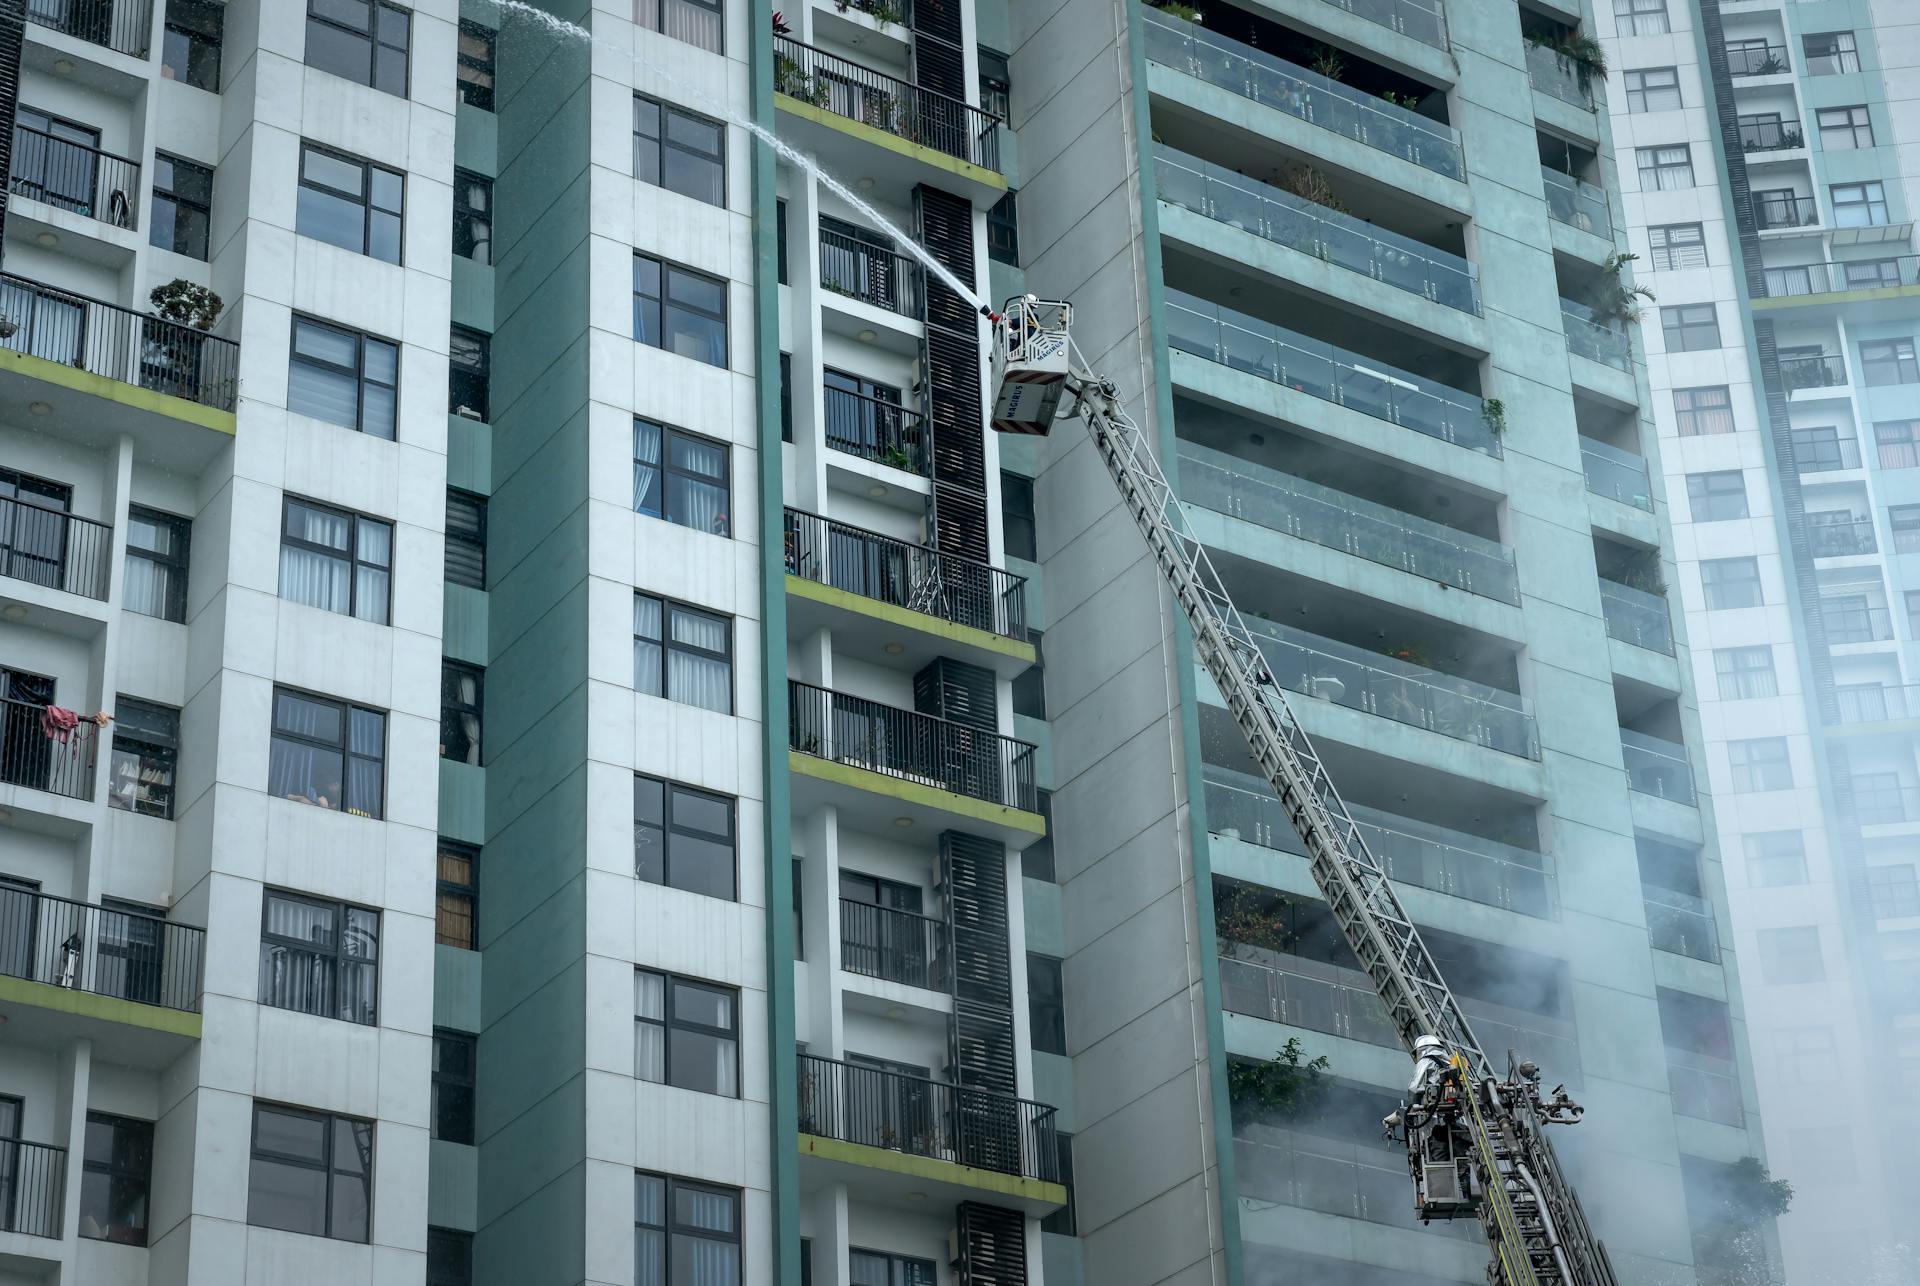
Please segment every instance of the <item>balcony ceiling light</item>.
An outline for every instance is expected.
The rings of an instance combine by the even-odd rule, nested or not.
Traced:
[[[903,816],[894,818],[894,823],[895,827],[908,828],[914,824],[913,818]]]
[[[875,180],[871,177],[862,176],[856,180],[856,187],[860,190],[865,191],[874,189],[875,184]]]
[[[36,244],[44,248],[51,248],[60,244],[58,235],[50,231],[43,231],[35,237]]]
[[[910,1191],[905,1194],[906,1199],[910,1202],[924,1202],[927,1198],[927,1193],[916,1191]]]
[[[50,413],[52,409],[51,405],[44,401],[34,401],[28,404],[28,411],[35,416],[44,416]]]
[[[870,343],[876,339],[876,332],[870,329],[862,329],[857,332],[857,337],[860,342],[866,343]]]
[[[890,642],[884,645],[884,651],[891,655],[899,655],[906,651],[903,644],[896,642]]]
[[[60,58],[54,61],[52,68],[55,73],[63,76],[72,74],[75,65],[70,59]]]
[[[8,604],[0,613],[9,621],[18,622],[25,620],[28,614],[28,610],[23,604]]]
[[[889,494],[887,486],[876,484],[868,488],[868,496],[876,498],[882,498]]]

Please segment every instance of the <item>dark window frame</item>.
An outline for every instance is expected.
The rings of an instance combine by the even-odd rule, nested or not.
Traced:
[[[449,412],[484,423],[490,423],[490,351],[491,337],[486,333],[456,324],[449,328]],[[477,354],[477,361],[461,355],[463,347],[467,353]],[[463,410],[474,411],[472,416],[462,415]]]
[[[433,1031],[433,1062],[430,1093],[430,1138],[447,1143],[473,1145],[475,1141],[475,1102],[477,1059],[477,1037],[473,1034],[437,1026]],[[441,1063],[442,1048],[459,1048],[465,1050],[465,1070],[449,1069]]]
[[[1673,407],[1679,436],[1706,436],[1734,432],[1736,428],[1729,386],[1692,386],[1673,389]],[[1719,405],[1700,405],[1704,401],[1710,401],[1712,397],[1717,397]],[[1725,428],[1705,426],[1724,422]],[[1682,407],[1683,398],[1688,405]]]
[[[448,584],[485,591],[486,587],[488,520],[488,497],[451,486],[447,490],[447,499],[443,559],[443,575]]]
[[[633,21],[638,28],[662,34],[698,49],[724,55],[726,51],[726,14],[721,0],[635,0]],[[709,16],[711,23],[712,44],[686,38],[684,34],[669,33],[665,13],[670,10],[697,10]],[[693,30],[689,24],[680,23],[680,31],[684,33]]]
[[[286,492],[283,496],[283,519],[280,534],[281,548],[289,546],[307,553],[347,565],[348,606],[345,612],[289,596],[283,583],[279,587],[279,597],[286,601],[377,625],[391,625],[394,570],[393,561],[395,524],[388,520],[316,501]],[[292,534],[290,519],[295,505],[348,521],[350,548],[345,551]],[[384,574],[386,590],[378,617],[362,615],[360,590],[362,569]],[[388,563],[382,565],[362,556],[360,535],[362,523],[387,528]]]
[[[1888,506],[1888,519],[1892,550],[1896,553],[1920,553],[1920,504],[1902,504]]]
[[[1660,310],[1664,350],[1668,353],[1700,352],[1720,348],[1722,339],[1718,319],[1717,305],[1711,302],[1662,306]],[[1697,343],[1696,339],[1711,341]]]
[[[370,1244],[373,1219],[373,1185],[377,1143],[377,1126],[374,1120],[256,1099],[253,1104],[250,1131],[247,1225],[279,1229],[275,1224],[255,1222],[253,1207],[254,1168],[262,1159],[274,1165],[320,1172],[325,1176],[326,1200],[321,1222],[326,1231],[316,1234],[300,1229],[280,1229],[304,1235],[315,1235],[356,1244]],[[322,1123],[324,1144],[319,1161],[295,1154],[262,1150],[258,1138],[261,1111]],[[366,1197],[366,1227],[361,1236],[343,1236],[335,1230],[334,1191],[336,1179],[361,1177]],[[364,1126],[368,1142],[360,1173],[340,1170],[334,1155],[340,1123],[355,1131]]]
[[[988,210],[985,224],[988,255],[991,260],[1015,267],[1019,266],[1017,191],[1010,187],[1000,199]]]
[[[727,126],[724,122],[690,111],[649,95],[635,91],[633,95],[632,161],[634,177],[638,181],[722,209],[727,208],[729,188],[727,169]],[[712,167],[717,189],[714,199],[669,182],[668,151],[676,152],[696,163]],[[673,136],[672,122],[676,117],[717,133],[719,148],[711,153]],[[642,132],[642,112],[651,109],[655,133],[650,136]],[[643,145],[650,145],[654,150],[650,178],[642,156]]]
[[[636,1280],[666,1282],[681,1281],[674,1271],[674,1247],[680,1237],[734,1246],[735,1286],[743,1272],[744,1247],[742,1234],[744,1219],[744,1194],[742,1190],[724,1185],[685,1179],[658,1171],[636,1169],[633,1219]],[[677,1218],[678,1194],[682,1189],[710,1196],[726,1196],[732,1203],[732,1232],[731,1236],[694,1224],[684,1224]],[[660,1183],[661,1223],[642,1222],[641,1184],[648,1181]],[[657,1234],[660,1252],[655,1269],[642,1273],[640,1260],[647,1233]]]
[[[1772,647],[1769,643],[1712,650],[1719,699],[1724,701],[1768,698],[1779,695]],[[1763,664],[1753,664],[1757,660]]]
[[[656,420],[636,415],[633,419],[633,459],[634,479],[633,512],[698,531],[700,527],[686,520],[690,515],[668,512],[674,496],[673,479],[680,478],[698,486],[720,489],[724,494],[721,511],[711,524],[711,534],[732,538],[730,517],[732,469],[731,445],[725,441],[690,432]],[[717,478],[685,468],[675,462],[674,445],[683,442],[717,451],[724,472]],[[644,429],[658,434],[658,454],[655,462],[642,462],[639,453],[639,438]],[[643,502],[642,470],[653,470],[660,503],[651,507]]]
[[[1657,270],[1673,270],[1706,266],[1709,262],[1708,247],[1704,239],[1704,228],[1701,222],[1649,226],[1650,268]],[[1682,239],[1675,240],[1675,233],[1683,234]],[[1684,239],[1689,232],[1692,239]]]
[[[1851,30],[1838,30],[1827,32],[1804,33],[1802,38],[1803,52],[1807,75],[1812,76],[1859,73],[1861,69],[1856,34]],[[1821,48],[1816,52],[1814,41],[1822,42]]]
[[[1742,469],[1708,471],[1686,475],[1690,520],[1695,523],[1736,520],[1749,517],[1747,490]],[[1738,496],[1738,512],[1721,512],[1722,504],[1734,495]],[[1734,483],[1730,489],[1726,484],[1729,478]]]
[[[1816,108],[1816,126],[1822,150],[1865,150],[1876,146],[1870,107],[1864,104]],[[1848,142],[1838,146],[1834,145],[1830,138],[1844,133]],[[1829,118],[1836,116],[1843,118],[1830,122]],[[1865,142],[1860,142],[1864,130]]]
[[[849,1246],[850,1281],[856,1286],[869,1286],[868,1279],[857,1277],[852,1268],[854,1256],[864,1256],[878,1261],[884,1278],[870,1286],[936,1286],[938,1279],[938,1266],[935,1261],[916,1256],[857,1246]]]
[[[1011,90],[1010,61],[1005,53],[980,45],[977,49],[977,73],[980,109],[1004,122],[1010,122],[1010,94]]]
[[[220,89],[225,6],[205,0],[167,0],[160,57],[163,77],[208,92],[218,93]],[[196,50],[203,55],[210,50],[212,58],[211,71],[203,65],[195,75]],[[175,67],[174,38],[183,43],[184,65]],[[188,16],[190,12],[203,20],[203,26],[196,28]]]
[[[1027,991],[1030,1045],[1032,1052],[1067,1056],[1064,998],[1063,960],[1040,953],[1027,951]],[[1046,979],[1046,986],[1036,986],[1036,978]]]
[[[467,950],[477,950],[478,870],[482,851],[475,846],[439,837],[436,848],[436,891],[435,936],[436,944]],[[449,878],[455,872],[448,862],[448,857],[465,864],[464,880]],[[464,933],[455,925],[455,917],[463,913],[465,918]]]
[[[333,5],[365,3],[368,14],[368,26],[364,31],[358,30],[324,13],[317,12],[316,0],[309,0],[307,11],[306,43],[303,47],[303,64],[312,68],[402,99],[410,97],[411,45],[413,11],[384,0],[329,0]],[[366,42],[366,77],[336,66],[313,63],[311,52],[313,28],[316,24],[347,38]],[[383,82],[380,54],[382,50],[398,53],[401,59],[400,84],[397,89]],[[382,35],[382,14],[387,12],[400,15],[405,24],[405,44],[396,46]]]
[[[484,743],[485,669],[481,667],[443,657],[441,683],[440,758],[477,767],[481,765]],[[449,681],[472,679],[473,695],[470,700],[459,694],[457,685]],[[449,722],[470,716],[474,726],[471,732]],[[457,748],[463,739],[466,743],[466,754],[449,753],[449,746]]]
[[[1622,35],[1658,35],[1671,33],[1671,19],[1666,0],[1615,0],[1614,7],[1617,31]],[[1657,14],[1658,23],[1642,21]]]
[[[1885,182],[1878,180],[1865,180],[1854,182],[1828,184],[1829,203],[1832,209],[1834,227],[1841,228],[1878,227],[1890,225],[1891,219],[1890,206],[1887,196]],[[1859,222],[1842,218],[1842,211],[1864,211],[1866,222]],[[1856,191],[1859,199],[1853,199]],[[1842,201],[1843,193],[1848,198]]]
[[[108,1159],[104,1162],[94,1160],[92,1146],[84,1147],[78,1235],[84,1239],[105,1241],[114,1244],[143,1247],[147,1245],[150,1231],[154,1122],[120,1115],[89,1110],[86,1114],[87,1134],[98,1124],[111,1131]],[[107,1183],[107,1207],[104,1218],[96,1218],[94,1224],[103,1230],[98,1235],[88,1232],[88,1187],[86,1176],[104,1175]],[[133,1184],[137,1191],[138,1223],[114,1221],[112,1213],[116,1207],[114,1192],[120,1184]],[[121,1155],[119,1133],[125,1129],[144,1142],[144,1165],[127,1164]],[[125,1229],[125,1235],[113,1235],[119,1229]]]
[[[1860,361],[1863,383],[1869,387],[1883,387],[1920,383],[1920,357],[1916,356],[1915,344],[1911,338],[1902,337],[1885,340],[1861,340],[1860,345]]]
[[[494,179],[457,166],[454,173],[453,226],[453,255],[484,266],[492,266],[491,233]],[[484,194],[484,201],[477,205],[472,198],[476,191]]]
[[[660,1084],[717,1097],[739,1099],[742,1093],[740,1067],[741,1047],[741,1025],[740,989],[654,968],[636,966],[635,976],[648,975],[662,980],[662,1012],[659,1018],[643,1016],[635,1012],[636,1046],[635,1079]],[[673,1034],[676,1030],[731,1042],[733,1052],[732,1095],[674,1084]],[[733,1025],[730,1029],[675,1017],[675,989],[682,985],[698,990],[725,994],[730,998]],[[644,1074],[638,1060],[638,1030],[642,1024],[661,1029],[662,1076],[658,1079]]]
[[[1077,1236],[1077,1226],[1075,1206],[1074,1169],[1072,1157],[1072,1132],[1055,1130],[1058,1181],[1067,1189],[1066,1205],[1041,1219],[1041,1232],[1067,1236]]]
[[[1873,421],[1877,465],[1883,469],[1894,469],[1920,467],[1920,419]]]
[[[725,279],[692,269],[654,255],[635,252],[635,274],[632,292],[634,342],[722,370],[728,369],[731,351],[728,314],[729,284]],[[718,326],[719,350],[717,361],[679,353],[668,344],[668,325],[674,310]],[[674,284],[677,277],[685,277],[718,289],[721,301],[718,313],[675,297]],[[642,263],[652,264],[658,271],[659,295],[648,295],[643,290],[638,277]],[[650,310],[649,324],[643,324],[642,310]]]
[[[1756,738],[1730,739],[1727,744],[1730,790],[1731,794],[1762,793],[1794,789],[1794,778],[1791,748],[1785,736],[1769,736]],[[1782,775],[1782,780],[1774,780],[1776,773]]]
[[[427,1230],[427,1267],[426,1286],[472,1286],[472,1258],[473,1236],[471,1232],[430,1225]]]
[[[1640,187],[1643,192],[1685,190],[1697,185],[1691,157],[1690,143],[1641,146],[1635,149],[1636,171],[1640,179]],[[1665,181],[1667,176],[1684,174],[1685,181],[1669,184]]]
[[[293,405],[290,387],[288,411],[387,441],[396,441],[400,416],[399,405],[400,346],[397,342],[300,313],[293,313],[288,363],[308,366],[327,374],[348,376],[355,382],[355,424],[343,425]],[[351,338],[354,342],[355,364],[349,367],[301,353],[298,341],[302,326]],[[387,432],[372,432],[368,426],[367,392],[369,387],[392,390],[394,411],[393,423],[385,427]],[[393,352],[394,381],[390,384],[369,374],[368,347],[375,344],[382,345]]]
[[[405,263],[406,172],[329,147],[301,140],[297,188],[312,191],[358,207],[362,210],[359,246],[332,241],[310,229],[300,227],[301,219],[296,208],[295,231],[297,235],[397,266]],[[305,158],[310,154],[320,155],[341,164],[355,167],[361,171],[360,191],[351,192],[308,177]],[[397,222],[394,243],[396,258],[389,259],[374,253],[376,216],[389,216]],[[400,207],[394,210],[376,203],[373,176],[377,171],[397,181],[400,192]]]
[[[456,89],[459,103],[484,111],[494,112],[497,68],[497,31],[463,17],[459,22],[456,38]],[[484,48],[484,56],[467,52],[470,39]]]
[[[386,928],[381,908],[270,885],[263,890],[260,939],[262,972],[267,968],[267,953],[273,948],[331,961],[331,981],[327,990],[333,1001],[330,1012],[284,1005],[268,999],[268,988],[260,987],[258,1002],[260,1006],[373,1028],[379,1025],[381,970],[381,939]],[[272,933],[269,928],[271,906],[275,899],[325,909],[334,914],[334,941],[330,949],[309,941]],[[369,1004],[364,1019],[341,1013],[344,988],[340,984],[349,969],[372,967],[372,982],[366,993]],[[350,911],[374,917],[372,957],[348,954],[348,944],[353,932],[349,924]]]
[[[179,708],[121,694],[116,696],[112,743],[113,765],[110,775],[108,803],[111,808],[166,820],[173,819],[178,777],[179,732]],[[172,737],[138,726],[132,717],[142,710],[165,714],[172,723]],[[132,793],[125,795],[117,788],[122,753],[132,755],[136,765]],[[156,763],[162,785],[156,787],[157,805],[146,795],[149,762]]]
[[[1676,66],[1631,69],[1624,72],[1626,100],[1629,113],[1642,113],[1679,109],[1684,105]],[[1662,100],[1657,106],[1650,101],[1650,95],[1663,94],[1671,90],[1672,102]],[[1668,79],[1663,83],[1649,84],[1647,78],[1660,76],[1663,72]]]
[[[737,675],[734,667],[735,645],[734,617],[663,596],[636,591],[634,601],[650,600],[660,605],[661,634],[657,639],[635,633],[636,657],[639,646],[644,643],[660,648],[660,691],[645,694],[705,709],[712,708],[682,701],[671,693],[671,668],[668,663],[669,653],[678,650],[709,659],[717,659],[726,663],[728,700],[726,709],[714,712],[731,715],[735,711]],[[725,622],[728,644],[724,651],[718,652],[673,640],[672,617],[676,610]],[[636,661],[635,671],[636,691],[645,691],[638,687],[638,666]]]
[[[277,683],[273,689],[273,702],[270,711],[270,759],[272,741],[283,739],[294,745],[340,754],[342,767],[341,787],[343,798],[339,803],[326,805],[329,810],[363,816],[378,820],[384,817],[385,790],[387,782],[387,738],[390,734],[390,712]],[[340,742],[331,743],[308,734],[281,730],[277,725],[278,702],[282,694],[300,700],[333,707],[340,712]],[[369,808],[362,808],[363,800],[348,797],[352,778],[351,767],[356,762],[378,764],[381,797]],[[381,749],[378,757],[352,750],[352,719],[355,714],[375,715],[381,720]]]
[[[739,843],[738,800],[734,797],[644,773],[634,773],[635,878],[643,882],[734,902],[739,901]],[[691,888],[674,880],[674,840],[676,836],[723,845],[728,849],[728,894],[723,897],[700,888]],[[680,823],[676,817],[675,803],[679,796],[690,796],[707,802],[725,805],[727,829],[724,833],[708,831]],[[642,872],[639,854],[640,836],[643,829],[656,833],[660,860],[660,879]],[[643,783],[661,788],[661,819],[658,823],[642,821],[639,816],[639,792]]]
[[[167,587],[161,612],[150,612],[141,607],[122,602],[126,610],[175,623],[184,623],[188,598],[192,520],[136,504],[129,506],[129,527],[126,555],[129,560],[137,558],[164,570]],[[145,523],[169,532],[176,548],[174,552],[166,552],[133,544],[133,526],[134,522]]]
[[[1760,575],[1756,557],[1749,555],[1704,560],[1700,562],[1703,602],[1706,610],[1741,610],[1765,605],[1765,587]],[[1743,593],[1751,585],[1753,601],[1733,603],[1715,602],[1716,598],[1737,587]],[[1752,576],[1743,575],[1736,579],[1723,579],[1717,573],[1709,580],[1708,569],[1724,568],[1742,567],[1752,569]]]
[[[211,225],[211,207],[215,169],[199,162],[156,149],[152,198],[155,209],[151,217],[149,242],[158,248],[204,262],[210,259]],[[191,234],[183,245],[179,213],[180,209],[200,215],[196,249]],[[182,191],[179,183],[183,170],[193,177],[204,174],[206,197],[202,199]],[[163,203],[175,210],[175,217],[169,222],[173,232],[172,243],[163,245],[159,239],[163,223],[158,212]]]
[[[1001,517],[1003,552],[1005,557],[1037,561],[1037,527],[1035,519],[1034,480],[1002,469],[1001,476]]]

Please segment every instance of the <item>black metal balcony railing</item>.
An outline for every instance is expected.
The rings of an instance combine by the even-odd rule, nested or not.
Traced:
[[[1807,528],[1813,557],[1834,557],[1873,554],[1877,547],[1872,520],[1865,518],[1855,518],[1845,521],[1823,522],[1811,522]]]
[[[1763,273],[1764,294],[1770,299],[1905,287],[1920,285],[1920,255],[1902,255],[1892,257],[1828,262],[1824,261],[1768,268]]]
[[[932,990],[943,990],[946,986],[945,927],[940,920],[911,912],[844,898],[840,900],[841,926],[841,967],[847,972]]]
[[[892,250],[824,228],[819,232],[820,284],[828,290],[904,316],[918,318],[921,313],[921,275],[919,265],[909,257]]]
[[[1805,139],[1800,121],[1779,119],[1772,117],[1743,117],[1738,120],[1739,137],[1744,151],[1751,153],[1799,148],[1805,146]]]
[[[203,974],[205,930],[161,918],[9,887],[0,887],[0,974],[77,991],[186,1012],[199,1011]]]
[[[0,701],[0,782],[40,790],[74,799],[89,800],[93,797],[98,726],[86,718],[64,728],[56,717],[50,717],[46,705],[8,699]]]
[[[1807,389],[1845,386],[1849,380],[1843,356],[1836,354],[1822,354],[1817,356],[1783,358],[1779,365],[1782,382],[1789,392]],[[1855,463],[1844,467],[1858,467],[1856,442],[1855,447]]]
[[[1037,813],[1035,745],[994,732],[789,680],[790,750],[1000,805]]]
[[[922,476],[927,474],[931,458],[922,413],[894,402],[829,384],[824,387],[825,443],[831,449]]]
[[[998,118],[949,95],[909,83],[787,37],[775,35],[774,88],[777,93],[990,170],[999,171]]]
[[[798,1057],[798,1132],[1049,1182],[1060,1182],[1054,1107],[998,1093],[954,1086],[922,1077],[800,1053]]]
[[[1768,230],[1812,226],[1820,222],[1817,202],[1811,196],[1763,196],[1755,204],[1757,226],[1761,229]]]
[[[1790,70],[1788,47],[1784,45],[1765,44],[1734,47],[1729,47],[1725,50],[1730,77],[1742,77],[1782,74]]]
[[[225,338],[11,274],[0,274],[0,317],[14,330],[0,339],[0,347],[74,367],[84,371],[223,410],[233,410],[237,385],[238,344]]]
[[[30,21],[68,35],[139,59],[148,55],[153,0],[29,0],[27,14]]]
[[[785,559],[788,573],[879,601],[1022,641],[1029,636],[1024,614],[1025,578],[963,556],[908,543],[792,508],[785,509]]]
[[[66,512],[46,508],[21,499],[0,497],[0,575],[104,602],[108,597],[112,536],[111,526]]]
[[[22,125],[15,130],[13,162],[8,189],[14,194],[129,230],[135,228],[140,187],[140,166],[135,161]]]
[[[1823,603],[1821,609],[1822,621],[1828,644],[1854,644],[1889,641],[1894,638],[1891,616],[1887,608],[1850,603]]]
[[[59,1240],[63,1235],[63,1214],[66,1191],[66,1148],[14,1138],[0,1138],[0,1231]]]

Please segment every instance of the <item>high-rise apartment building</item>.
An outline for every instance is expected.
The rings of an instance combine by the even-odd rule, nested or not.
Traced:
[[[1598,18],[1614,65],[1608,89],[1636,270],[1658,295],[1644,315],[1654,418],[1659,429],[1702,713],[1705,771],[1723,802],[1718,818],[1756,1059],[1774,1170],[1795,1184],[1794,1209],[1780,1225],[1787,1279],[1794,1284],[1876,1280],[1912,1220],[1900,1198],[1917,1177],[1910,1151],[1897,1143],[1920,1077],[1920,908],[1911,838],[1920,820],[1912,671],[1920,598],[1919,448],[1920,370],[1913,361],[1920,277],[1912,243],[1920,127],[1902,84],[1920,68],[1920,31],[1910,4],[1623,0]]]
[[[1760,1146],[1684,642],[1657,590],[1673,569],[1643,365],[1625,332],[1594,313],[1621,225],[1606,112],[1552,50],[1585,16],[1558,0],[1266,0],[1190,13],[1121,1],[815,0],[782,10],[711,0],[526,5],[485,0],[11,0],[0,36],[7,174],[0,352],[0,1282],[982,1286],[1053,1283],[1480,1281],[1478,1234],[1413,1222],[1401,1155],[1377,1137],[1407,1063],[1342,945],[1099,464],[1071,426],[1042,441],[983,433],[989,346],[973,300],[1029,289],[1075,301],[1079,345],[1150,427],[1203,534],[1488,1046],[1538,1059],[1591,1110],[1564,1145],[1591,1212],[1631,1280],[1685,1280],[1714,1219],[1701,1186]],[[1332,1078],[1305,1103],[1264,1102],[1260,1066],[1292,1037]],[[757,143],[747,122],[812,156],[833,182]]]

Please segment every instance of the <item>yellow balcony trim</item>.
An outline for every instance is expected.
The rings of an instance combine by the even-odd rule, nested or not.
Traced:
[[[1039,836],[1046,833],[1045,821],[1039,814],[1012,807],[974,799],[934,787],[847,764],[830,761],[789,749],[789,769],[793,773],[887,796],[908,803],[961,815],[985,823],[1004,826]]]
[[[1754,311],[1776,311],[1802,307],[1833,306],[1847,304],[1858,304],[1882,301],[1908,301],[1920,299],[1920,286],[1898,286],[1792,295],[1775,298],[1755,298],[1751,301]]]
[[[198,1040],[202,1034],[202,1015],[17,978],[0,976],[0,1003],[16,1003],[103,1021],[122,1024]]]
[[[236,418],[234,413],[158,392],[37,356],[1,349],[0,354],[21,375],[150,413],[162,415],[230,436],[236,434]]]
[[[992,652],[1031,664],[1037,659],[1033,645],[974,627],[950,622],[938,617],[882,602],[807,578],[787,573],[786,588],[789,594],[843,610],[859,614],[884,623],[914,630],[966,647]]]
[[[1063,1185],[891,1150],[801,1133],[798,1140],[800,1154],[886,1171],[933,1182],[957,1183],[1005,1197],[1064,1207],[1068,1193]]]
[[[853,137],[914,161],[951,173],[958,177],[1004,192],[1008,186],[1006,179],[996,172],[923,145],[914,143],[870,125],[847,118],[786,94],[776,93],[778,109],[802,119],[839,130]]]

